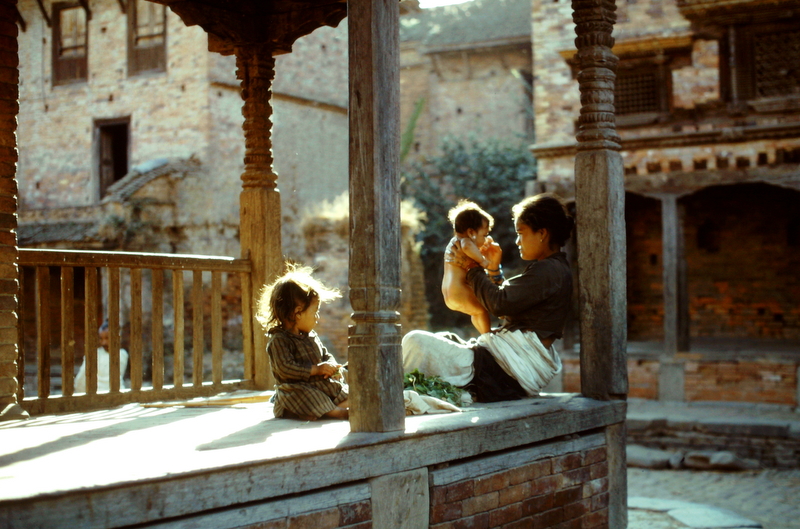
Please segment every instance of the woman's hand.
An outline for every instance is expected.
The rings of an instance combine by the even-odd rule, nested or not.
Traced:
[[[491,236],[487,236],[484,245],[480,248],[481,252],[490,262],[488,269],[498,269],[502,259],[502,250],[499,244],[494,241]]]
[[[456,266],[466,270],[480,266],[479,264],[464,253],[461,248],[458,238],[454,237],[450,240],[445,251],[445,262]]]

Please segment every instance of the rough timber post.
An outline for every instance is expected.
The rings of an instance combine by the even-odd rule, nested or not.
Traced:
[[[579,119],[578,148],[575,165],[578,261],[580,284],[581,352],[581,389],[585,396],[601,400],[625,399],[628,391],[626,358],[626,263],[623,166],[620,154],[620,140],[615,128],[614,87],[617,59],[611,51],[614,41],[611,35],[616,16],[614,0],[572,0],[580,71],[581,110]],[[627,499],[624,422],[609,428],[606,433],[609,455],[609,528],[627,528]]]
[[[238,79],[242,87],[245,146],[245,170],[241,177],[243,188],[240,197],[240,236],[242,256],[252,261],[252,294],[251,305],[255,308],[255,298],[263,285],[270,281],[280,273],[282,265],[280,196],[277,187],[277,175],[274,171],[271,147],[271,84],[274,77],[275,61],[270,47],[263,45],[242,45],[235,48]],[[258,388],[271,388],[273,383],[266,352],[266,340],[259,323],[253,319],[254,377]]]
[[[402,396],[402,366],[398,309],[400,301],[399,131],[399,10],[396,0],[348,0],[349,51],[350,203],[350,240],[349,285],[354,324],[349,329],[348,359],[350,370],[351,430],[355,432],[385,432],[404,429],[404,408]]]
[[[662,212],[662,250],[664,314],[664,350],[660,360],[659,377],[659,400],[684,401],[684,363],[675,357],[678,352],[686,352],[689,348],[689,330],[688,297],[686,277],[686,264],[684,250],[683,220],[682,207],[678,204],[677,195],[672,194],[661,196]]]

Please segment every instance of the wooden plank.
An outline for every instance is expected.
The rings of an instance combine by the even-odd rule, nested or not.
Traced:
[[[164,276],[163,270],[157,269],[152,270],[152,383],[155,390],[163,388],[164,374],[163,319],[163,298]]]
[[[673,195],[665,195],[660,197],[662,210],[662,270],[664,313],[663,329],[664,333],[664,354],[669,357],[674,357],[678,351],[678,302],[677,298],[678,280],[678,232],[677,197]]]
[[[46,399],[50,394],[50,319],[50,274],[49,267],[36,267],[36,287],[37,299],[36,314],[37,336],[37,397]]]
[[[241,281],[242,291],[241,305],[242,317],[243,348],[244,362],[244,378],[251,381],[254,377],[254,368],[255,362],[253,356],[254,352],[253,341],[253,324],[255,321],[260,332],[260,326],[253,317],[252,300],[253,300],[250,274],[240,273],[239,276]]]
[[[172,274],[173,294],[174,326],[173,378],[173,382],[174,386],[179,388],[183,385],[184,363],[184,289],[183,272],[180,270],[173,270]]]
[[[17,402],[22,403],[25,397],[24,385],[25,379],[25,325],[24,323],[28,308],[26,301],[26,281],[24,280],[25,274],[23,268],[20,266],[18,275],[19,281],[19,287],[17,325],[17,378],[18,382],[17,389]]]
[[[203,327],[203,306],[202,271],[193,271],[192,299],[193,331],[193,383],[195,387],[202,385],[203,377],[204,330]]]
[[[141,390],[143,381],[143,351],[142,328],[142,269],[130,269],[131,288],[130,331],[130,349],[129,356],[131,368],[131,389],[135,392]]]
[[[605,435],[607,447],[609,502],[609,527],[626,529],[628,520],[628,506],[626,440],[626,425],[624,421],[605,427]]]
[[[222,291],[221,280],[221,272],[213,270],[212,275],[211,302],[211,327],[212,349],[212,382],[217,385],[222,383],[222,327],[221,304]]]
[[[124,252],[112,252],[67,250],[21,249],[19,251],[19,261],[21,265],[34,266],[62,266],[83,267],[88,266],[103,267],[162,269],[201,270],[216,270],[232,272],[250,272],[250,262],[246,259],[236,259],[231,257],[215,256],[184,255]]]
[[[122,369],[120,358],[120,277],[120,269],[111,267],[108,271],[108,308],[109,338],[110,380],[110,391],[116,394],[120,389],[120,373]]]
[[[348,1],[349,54],[350,198],[350,244],[349,285],[354,324],[349,331],[348,358],[350,369],[350,422],[353,432],[389,432],[403,429],[405,417],[402,390],[402,356],[398,308],[400,301],[400,255],[399,170],[399,11],[394,3],[381,0]]]
[[[341,435],[334,451],[328,446],[318,451],[298,449],[281,441],[286,450],[279,458],[273,454],[243,464],[240,459],[217,467],[173,472],[157,478],[139,479],[122,487],[117,484],[55,495],[43,495],[13,505],[15,519],[24,527],[71,528],[77,518],[85,529],[105,527],[110,518],[121,527],[192,515],[201,510],[211,512],[216,509],[237,509],[245,505],[354,482],[360,482],[378,476],[487,455],[522,446],[547,443],[556,438],[591,431],[625,420],[625,405],[620,402],[601,402],[578,398],[564,403],[544,406],[537,413],[527,400],[524,405],[496,407],[476,413],[466,413],[413,423],[417,430],[407,433],[346,434],[332,424],[324,425],[327,434]],[[5,513],[0,502],[0,520]]]
[[[94,267],[85,267],[85,298],[84,317],[85,355],[86,393],[94,396],[97,392],[98,366],[97,359],[98,337],[98,308],[99,304],[98,287],[98,270]]]
[[[74,313],[75,309],[74,296],[74,269],[70,267],[63,267],[61,270],[61,279],[60,283],[61,291],[61,333],[62,389],[62,394],[66,396],[71,396],[74,391],[74,362],[75,358],[74,321]]]

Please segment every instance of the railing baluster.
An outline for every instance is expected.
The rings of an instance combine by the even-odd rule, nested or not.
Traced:
[[[122,368],[120,358],[120,268],[109,268],[108,301],[109,343],[110,373],[110,390],[113,394],[120,391],[120,376]]]
[[[243,345],[244,367],[244,376],[245,380],[254,380],[253,334],[252,304],[252,292],[250,274],[241,272],[240,277],[242,290],[241,301]]]
[[[75,353],[74,340],[74,269],[71,267],[63,267],[61,270],[61,304],[60,308],[61,318],[61,351],[62,373],[62,394],[67,397],[72,396],[74,391],[74,357]]]
[[[49,267],[36,267],[37,316],[37,357],[38,361],[37,372],[38,383],[37,396],[40,400],[46,398],[50,395],[50,313],[50,276]]]
[[[212,345],[212,378],[214,386],[222,383],[222,331],[221,300],[222,294],[221,279],[222,273],[219,271],[212,271],[212,290],[211,295],[212,307],[211,331]]]
[[[195,387],[201,387],[203,380],[203,354],[204,350],[203,335],[203,303],[202,280],[202,271],[196,269],[193,273],[192,300],[193,326],[193,383]]]
[[[97,359],[98,337],[98,272],[96,267],[85,267],[85,298],[84,317],[85,355],[86,393],[89,395],[96,395],[98,387],[98,364]]]
[[[182,270],[172,270],[173,286],[174,331],[174,351],[173,374],[173,383],[176,388],[183,387],[184,363],[184,283]]]
[[[164,279],[163,270],[153,268],[152,273],[152,382],[154,390],[159,390],[163,388],[164,374],[163,324],[163,291]]]
[[[130,268],[131,286],[131,315],[130,338],[131,388],[134,391],[140,391],[142,387],[143,371],[142,323],[142,270],[139,268]]]

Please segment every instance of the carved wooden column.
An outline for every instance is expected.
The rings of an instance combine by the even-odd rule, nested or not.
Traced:
[[[576,25],[576,44],[580,66],[579,80],[582,106],[579,119],[578,148],[575,165],[577,230],[581,331],[581,389],[585,396],[600,400],[625,399],[628,391],[626,358],[626,261],[623,164],[620,154],[620,140],[615,128],[614,88],[617,59],[611,51],[614,41],[611,35],[616,16],[614,0],[572,0],[573,18]],[[627,493],[625,443],[625,422],[606,428],[609,468],[609,527],[627,528]]]
[[[399,12],[396,0],[348,0],[350,103],[350,251],[349,282],[354,324],[349,329],[348,359],[350,369],[351,405],[350,424],[353,432],[384,432],[404,429],[404,408],[402,392],[402,358],[398,309],[400,302],[399,126]]]
[[[263,285],[273,280],[282,270],[281,223],[280,195],[277,186],[277,175],[273,169],[271,134],[272,127],[271,86],[274,76],[275,60],[272,55],[273,49],[266,45],[243,45],[235,47],[238,78],[242,86],[245,146],[245,170],[241,177],[243,188],[240,197],[240,236],[242,256],[252,260],[252,295],[251,304],[255,308],[255,299]],[[272,388],[273,382],[266,352],[266,337],[259,323],[253,320],[254,338],[254,374],[256,385],[260,388]]]
[[[660,360],[659,379],[659,400],[684,401],[684,362],[675,357],[678,352],[686,352],[689,348],[689,315],[683,228],[683,209],[678,203],[678,196],[674,195],[661,195],[662,213],[662,250],[664,313],[664,350]]]

